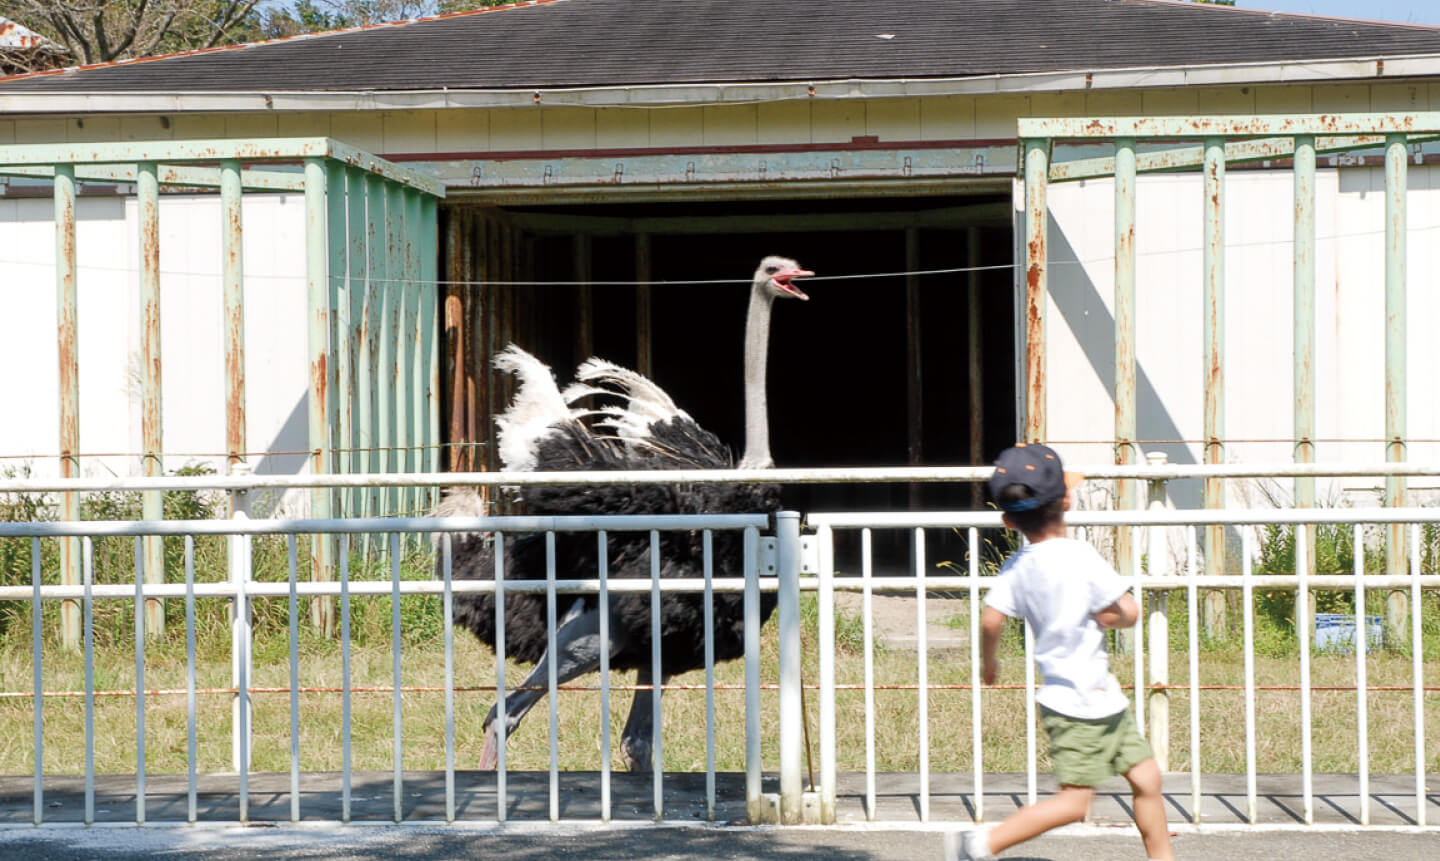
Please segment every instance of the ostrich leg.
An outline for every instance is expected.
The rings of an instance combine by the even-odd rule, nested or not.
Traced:
[[[650,668],[637,669],[636,686],[652,685],[652,690],[637,690],[621,738],[621,755],[628,769],[633,772],[650,772],[654,769],[653,754],[656,728],[654,724],[654,700],[662,696],[661,686],[668,682],[670,675],[662,675],[659,686],[653,686],[653,676]]]
[[[557,684],[563,684],[583,674],[597,670],[600,662],[599,613],[597,608],[588,608],[584,599],[578,599],[558,625],[556,633],[556,666]],[[506,734],[507,738],[514,732],[528,711],[544,697],[552,655],[546,652],[519,686],[526,689],[507,695]],[[486,738],[480,761],[480,770],[493,770],[498,765],[498,742],[494,724],[498,711],[498,703],[490,711],[485,720]],[[624,631],[616,631],[612,626],[610,648],[612,656],[624,646],[626,639]]]

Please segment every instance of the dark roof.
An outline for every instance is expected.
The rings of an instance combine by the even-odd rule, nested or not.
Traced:
[[[1295,15],[1155,0],[552,0],[540,3],[126,63],[0,81],[0,92],[133,92],[511,89],[701,83],[955,77],[1033,72],[1330,59],[1440,53],[1440,28]]]

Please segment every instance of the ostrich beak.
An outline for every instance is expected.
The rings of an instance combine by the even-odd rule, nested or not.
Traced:
[[[801,269],[786,269],[774,274],[771,280],[782,294],[805,301],[809,299],[808,295],[790,282],[793,278],[814,277],[814,272]]]

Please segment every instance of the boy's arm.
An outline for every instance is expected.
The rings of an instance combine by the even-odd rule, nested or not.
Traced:
[[[1094,617],[1097,623],[1102,627],[1110,629],[1121,629],[1133,627],[1138,618],[1138,607],[1130,593],[1125,593],[1109,606],[1095,613]]]
[[[994,685],[998,670],[997,649],[1007,615],[987,605],[983,610],[981,618],[982,662],[982,682],[987,685]]]

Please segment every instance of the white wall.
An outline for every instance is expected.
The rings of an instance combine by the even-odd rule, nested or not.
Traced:
[[[1316,325],[1316,417],[1319,461],[1371,463],[1384,460],[1384,177],[1379,168],[1322,169],[1317,175]],[[1292,458],[1293,392],[1292,173],[1280,170],[1230,171],[1225,185],[1225,416],[1226,458],[1231,462],[1287,461]],[[1138,436],[1179,463],[1202,461],[1203,395],[1202,190],[1200,173],[1142,176],[1137,187],[1137,290]],[[1050,185],[1047,425],[1049,438],[1074,462],[1110,462],[1113,457],[1113,183],[1105,180]],[[1440,457],[1440,411],[1438,404],[1440,353],[1436,230],[1440,223],[1440,181],[1435,168],[1412,166],[1409,173],[1408,238],[1408,425],[1408,460],[1431,463]],[[1321,488],[1322,495],[1377,487],[1376,481],[1355,479]],[[1235,494],[1254,493],[1255,486],[1233,481]],[[1434,487],[1434,481],[1412,480],[1411,487]]]
[[[203,462],[224,473],[225,432],[220,213],[216,195],[162,195],[160,200],[162,397],[165,471]],[[77,228],[81,441],[83,474],[132,476],[139,473],[140,428],[138,226],[134,198],[80,197]],[[305,406],[308,384],[303,196],[297,195],[247,195],[244,204],[247,447],[252,451],[297,452],[308,448]],[[0,469],[29,467],[34,475],[58,475],[58,368],[53,205],[49,198],[0,199],[0,366],[9,369],[3,391],[7,420],[0,423]],[[255,473],[293,474],[307,469],[305,456],[277,454],[251,460]]]

